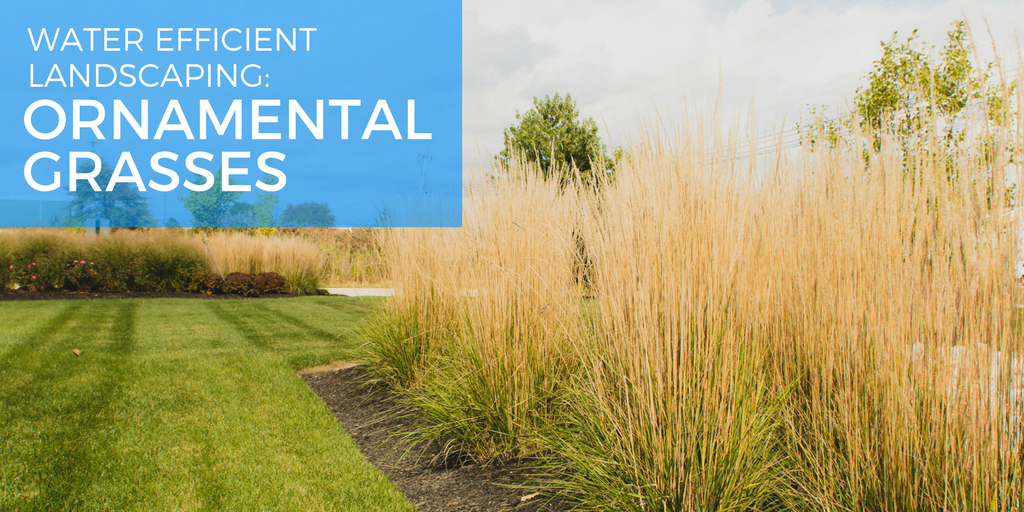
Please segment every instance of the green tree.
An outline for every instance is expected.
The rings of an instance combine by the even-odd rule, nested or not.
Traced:
[[[984,98],[986,91],[982,80],[987,79],[989,70],[985,70],[980,80],[972,62],[973,50],[965,21],[960,20],[953,22],[953,29],[948,32],[948,42],[935,62],[928,56],[935,48],[925,46],[919,51],[916,29],[905,42],[899,43],[895,33],[890,41],[882,43],[883,55],[868,75],[868,86],[858,90],[854,100],[857,112],[867,125],[876,132],[884,128],[891,128],[899,137],[904,146],[910,143],[910,138],[931,128],[933,115],[943,119],[944,129],[942,135],[947,144],[955,145],[962,141],[965,107]]]
[[[239,227],[275,227],[275,215],[279,200],[275,194],[268,192],[256,193],[256,201],[252,203],[237,201],[232,203],[225,216],[220,220],[222,226]],[[270,185],[277,184],[277,178],[265,173],[261,181]]]
[[[253,227],[256,225],[253,205],[249,203],[240,201],[236,201],[231,206],[226,214],[220,221],[222,226],[241,227]]]
[[[179,196],[179,200],[183,203],[184,208],[193,216],[193,227],[220,227],[225,217],[243,193],[235,191],[224,191],[222,186],[223,180],[222,173],[219,168],[214,175],[214,182],[211,188],[202,192],[190,191],[187,195]],[[200,185],[200,177],[196,176],[195,184]]]
[[[156,225],[156,220],[150,213],[147,202],[135,185],[128,183],[119,183],[108,193],[106,187],[113,175],[114,169],[105,162],[101,162],[100,174],[94,179],[101,190],[96,192],[88,182],[80,181],[75,192],[69,192],[70,203],[70,219],[66,219],[65,223],[79,225],[87,219],[108,219],[111,227],[123,228],[128,227],[151,227]],[[78,173],[88,173],[93,171],[95,167],[91,161],[79,166]]]
[[[333,227],[335,224],[335,218],[326,204],[323,204],[310,202],[297,205],[288,205],[280,217],[279,222],[282,227]]]
[[[812,109],[814,120],[810,125],[800,127],[802,144],[830,147],[842,140],[849,144],[854,142],[855,127],[861,128],[866,162],[870,149],[880,150],[883,134],[891,134],[902,149],[904,173],[912,169],[911,159],[927,158],[944,159],[949,181],[964,172],[972,183],[985,183],[987,204],[991,207],[1000,204],[1013,204],[1017,184],[1005,188],[1002,168],[1008,163],[1014,164],[1016,123],[1012,98],[1017,84],[996,79],[996,64],[989,62],[976,69],[974,63],[975,51],[966,21],[957,19],[947,33],[947,42],[941,51],[919,42],[916,30],[903,42],[894,33],[892,39],[881,43],[882,55],[867,75],[867,85],[857,89],[852,116],[829,119]],[[965,166],[958,162],[957,153],[963,148],[982,149],[978,163]]]
[[[275,219],[279,203],[279,198],[274,194],[269,192],[257,193],[257,199],[253,206],[253,211],[255,219],[255,226],[260,227],[273,227],[277,225]],[[275,185],[279,182],[277,177],[264,173],[262,181],[268,185]]]
[[[802,143],[833,145],[841,138],[852,138],[852,123],[857,122],[870,134],[871,147],[877,150],[881,143],[880,135],[884,130],[894,134],[904,149],[930,134],[943,142],[948,151],[963,144],[970,116],[983,109],[988,115],[986,121],[1005,126],[1011,117],[1002,84],[991,84],[993,63],[988,63],[984,70],[976,70],[973,64],[974,51],[966,21],[957,19],[947,33],[947,43],[934,60],[935,48],[919,41],[916,29],[905,41],[900,41],[895,32],[890,40],[881,42],[882,55],[867,75],[867,86],[858,88],[854,100],[854,118],[826,119],[823,110],[812,109],[813,122],[800,129]],[[1009,91],[1013,90],[1016,84],[1010,84]],[[972,112],[971,105],[980,108]]]
[[[603,166],[603,170],[612,170],[612,160],[607,157],[605,146],[601,143],[596,122],[591,118],[580,120],[578,109],[568,93],[562,98],[557,92],[554,97],[546,96],[542,101],[534,96],[532,108],[524,114],[516,113],[517,122],[504,131],[504,148],[496,159],[500,165],[507,170],[512,160],[519,158],[537,165],[545,178],[557,179],[564,185],[572,180],[574,166],[583,179],[593,178],[593,166]]]

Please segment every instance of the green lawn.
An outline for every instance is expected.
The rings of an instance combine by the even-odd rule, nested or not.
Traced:
[[[298,368],[353,357],[359,345],[353,331],[375,299],[310,297],[289,299],[239,300],[160,299],[0,302],[0,510],[137,511],[214,510],[260,511],[265,510],[412,510],[410,503],[362,455],[322,402],[293,371]],[[75,347],[84,351],[80,358],[70,353]]]

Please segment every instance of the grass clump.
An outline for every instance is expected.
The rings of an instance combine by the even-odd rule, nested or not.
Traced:
[[[381,304],[368,321],[363,334],[367,341],[366,347],[369,372],[373,381],[399,389],[410,389],[417,381],[434,338],[443,339],[443,327],[430,327],[429,322],[436,322],[441,319],[442,315],[421,313],[420,303],[415,300],[403,297]]]
[[[563,497],[587,509],[644,510],[761,510],[777,507],[786,499],[792,471],[777,433],[782,424],[780,411],[790,391],[785,381],[773,379],[767,338],[743,318],[736,294],[742,283],[747,224],[750,220],[745,184],[720,152],[701,150],[716,143],[715,133],[696,130],[679,132],[672,141],[652,136],[617,173],[615,184],[603,186],[599,200],[589,204],[583,230],[593,267],[592,288],[597,297],[594,340],[578,339],[585,370],[574,382],[574,392],[549,439],[556,458],[565,463],[553,486]]]
[[[264,272],[274,272],[284,276],[287,282],[287,290],[292,293],[307,294],[316,294],[324,274],[326,261],[316,244],[301,237],[291,235],[255,236],[246,233],[215,231],[205,239],[210,257],[224,276],[234,273],[257,275]]]
[[[402,356],[370,360],[380,370],[390,364],[402,370],[391,382],[429,423],[421,432],[478,461],[543,455],[547,489],[587,510],[1013,510],[1024,504],[1024,341],[1019,330],[1021,294],[1012,272],[1019,253],[1020,208],[1003,203],[1024,140],[1019,132],[978,117],[985,135],[952,148],[942,144],[938,127],[924,128],[909,147],[897,143],[893,133],[855,134],[828,147],[807,147],[761,159],[740,155],[713,113],[674,130],[651,129],[616,168],[615,179],[590,192],[565,191],[519,172],[498,178],[468,194],[462,230],[392,230],[384,246],[397,296],[374,323],[397,322],[391,333],[373,338],[370,349]],[[579,238],[586,247],[588,304],[578,298]]]
[[[461,230],[431,229],[390,230],[385,247],[397,296],[382,309],[368,338],[371,371],[398,389],[406,402],[420,411],[430,426],[422,435],[442,439],[453,451],[479,461],[528,455],[540,449],[535,434],[558,393],[562,374],[570,370],[564,354],[572,327],[579,319],[576,302],[570,292],[573,277],[571,229],[561,219],[575,215],[575,198],[554,184],[529,176],[522,182],[492,185],[482,182],[475,183],[466,206],[465,225]]]
[[[385,283],[381,236],[378,230],[369,228],[279,228],[278,233],[302,238],[312,242],[318,247],[325,259],[325,265],[322,281],[329,286],[381,286]]]

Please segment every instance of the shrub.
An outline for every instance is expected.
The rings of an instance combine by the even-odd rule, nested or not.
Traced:
[[[259,294],[278,294],[286,292],[286,281],[284,277],[274,272],[263,272],[255,277],[255,284]]]
[[[120,230],[110,236],[91,238],[66,230],[56,231],[18,230],[0,235],[0,289],[5,290],[14,286],[30,291],[61,290],[87,292],[152,292],[237,293],[247,296],[257,296],[261,294],[293,292],[308,294],[317,294],[325,260],[313,242],[291,235],[280,237],[251,236],[243,233],[218,233],[211,237],[209,252],[196,235],[177,230],[165,231]],[[216,261],[225,272],[243,274],[248,277],[235,277],[229,288],[221,277],[209,272]]]
[[[16,284],[25,290],[34,291],[60,290],[89,292],[182,291],[187,290],[195,272],[207,269],[206,259],[196,241],[190,237],[175,233],[120,231],[108,237],[87,238],[68,230],[42,232],[34,231],[17,231],[4,235],[0,244],[0,264],[4,269],[0,279],[5,288]]]
[[[254,297],[258,296],[260,291],[257,287],[257,282],[255,277],[249,274],[241,273],[232,273],[225,277],[224,284],[224,290],[229,293],[233,293],[247,297]]]
[[[211,295],[224,293],[225,280],[215,273],[206,271],[201,271],[193,273],[188,289],[191,293],[199,293]]]
[[[120,236],[100,237],[89,245],[87,257],[91,266],[95,268],[98,281],[98,288],[103,291],[121,292],[132,291],[144,291],[137,272],[135,260],[139,255],[138,241],[122,235]]]
[[[176,292],[188,290],[194,273],[208,270],[209,266],[205,257],[190,241],[181,237],[160,236],[150,238],[130,262],[143,289],[150,291],[163,291]]]
[[[84,259],[74,259],[63,261],[63,284],[60,289],[71,291],[95,292],[104,290],[98,268],[94,262],[87,261]]]
[[[54,233],[32,233],[16,239],[9,253],[9,260],[0,264],[6,263],[10,282],[30,291],[46,291],[64,288],[67,278],[65,262],[72,259],[71,254],[77,254],[72,241]]]
[[[13,283],[12,279],[13,273],[12,245],[9,237],[5,236],[0,236],[0,293],[8,290]]]

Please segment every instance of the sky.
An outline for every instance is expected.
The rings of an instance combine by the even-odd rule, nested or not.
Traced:
[[[347,168],[305,164],[294,151],[287,164],[317,179],[307,190],[331,194],[340,208],[359,209],[368,223],[376,218],[382,194],[363,191],[353,176],[374,180],[421,197],[425,181],[451,183],[433,178],[439,168],[456,178],[479,169],[503,148],[503,131],[516,121],[516,113],[530,110],[534,97],[570,93],[584,118],[596,119],[604,143],[612,149],[637,141],[641,123],[677,125],[685,120],[684,112],[705,112],[717,103],[724,128],[746,129],[752,117],[761,134],[779,133],[787,143],[796,141],[795,123],[808,118],[808,106],[828,106],[832,113],[846,108],[881,53],[880,43],[898,33],[903,40],[918,28],[920,40],[941,49],[952,22],[964,16],[971,25],[983,62],[1000,56],[1014,72],[1019,66],[1017,30],[1024,29],[1024,2],[1018,0],[936,1],[908,0],[462,0],[462,155],[457,143],[417,140],[404,146],[405,154],[383,149],[377,153],[402,160],[403,177],[386,176],[345,153]],[[374,99],[392,95],[405,101],[417,95],[404,90],[415,86],[439,87],[432,73],[458,73],[458,51],[446,60],[422,55],[431,45],[417,44],[416,33],[440,28],[415,12],[405,27],[392,23],[393,36],[342,46],[343,66],[324,51],[325,72],[314,75],[337,86],[337,93],[364,97],[363,114],[367,116]],[[458,134],[457,94],[450,94],[451,104],[420,99],[418,119],[425,131]],[[55,10],[51,7],[45,16],[11,16],[0,19],[10,30],[0,31],[0,44],[25,46],[25,20],[45,18],[53,26],[87,22],[74,11]],[[20,184],[25,152],[31,147],[12,137],[0,138],[0,165]],[[308,15],[337,33],[346,34],[355,26],[384,35],[380,25],[290,8],[288,16]],[[272,11],[227,9],[230,1],[219,4],[224,11],[203,11],[211,25],[244,23],[247,17],[236,13],[265,16]],[[21,133],[24,104],[8,92],[0,106],[0,118],[11,120],[10,127]],[[415,66],[396,65],[397,77],[373,71],[388,59],[377,59],[382,48],[392,48],[411,59]],[[108,159],[121,153],[117,143],[82,139],[78,150],[92,149]],[[22,197],[12,186],[3,188],[0,199],[40,199],[65,195],[57,191]],[[0,93],[7,83],[31,93],[20,74],[0,75]],[[104,101],[117,90],[78,89],[66,91]],[[446,34],[457,44],[459,3],[449,4],[453,9]],[[274,71],[275,88],[269,97],[284,97],[288,74]],[[376,79],[369,93],[355,88],[350,75]],[[176,190],[168,203],[169,215],[184,215]],[[429,107],[445,113],[447,131],[434,124]],[[370,64],[370,72],[348,70],[355,56]],[[184,22],[199,21],[188,8],[174,11]],[[418,10],[438,10],[427,3],[406,0]],[[22,66],[28,63],[8,54],[3,63]],[[133,57],[125,52],[102,56],[106,60]],[[28,4],[18,8],[35,12],[44,4]],[[445,37],[430,35],[419,38],[436,43]],[[163,11],[152,7],[138,7],[155,15]],[[274,59],[261,56],[259,60],[269,67]],[[192,94],[173,90],[163,96]],[[371,154],[367,159],[377,165],[381,159]],[[447,90],[458,91],[457,78]],[[307,201],[284,197],[283,203]],[[399,7],[384,1],[382,9]],[[286,16],[275,19],[289,27]],[[288,191],[296,190],[296,174]],[[90,6],[90,15],[103,16]]]
[[[684,111],[707,110],[718,100],[723,121],[730,126],[747,124],[752,109],[759,129],[783,132],[808,113],[808,105],[827,106],[833,111],[847,107],[881,53],[880,43],[897,32],[903,40],[917,28],[920,40],[941,50],[952,21],[966,16],[983,62],[995,58],[994,45],[1007,70],[1017,70],[1019,39],[1024,42],[1024,2],[996,0],[931,2],[918,0],[682,0],[591,0],[587,1],[533,0],[498,2],[491,0],[464,0],[463,5],[463,103],[464,161],[470,165],[503,149],[503,130],[515,121],[515,113],[530,110],[534,97],[570,93],[583,117],[597,120],[603,142],[612,149],[636,139],[639,125],[659,118],[670,125],[682,121]]]
[[[220,181],[247,193],[238,200],[255,203],[265,168],[278,171],[274,191],[280,209],[311,202],[328,205],[339,226],[371,226],[386,218],[403,226],[452,225],[460,213],[462,166],[460,94],[462,8],[460,2],[431,3],[414,0],[378,2],[343,2],[324,0],[286,7],[274,0],[222,0],[208,10],[208,0],[178,0],[173,7],[129,0],[91,2],[62,1],[14,3],[0,19],[0,63],[0,180],[0,227],[50,221],[45,205],[30,210],[23,201],[60,201],[68,199],[70,186],[109,189],[107,180],[72,180],[69,170],[80,163],[93,167],[91,157],[71,154],[85,151],[115,170],[113,186],[141,192],[159,221],[172,217],[186,223],[191,216],[180,199],[192,192],[187,185],[208,182],[219,167],[233,176]],[[229,111],[235,131],[204,122],[203,103],[227,124]],[[133,116],[121,133],[116,101]],[[381,37],[381,19],[388,20],[389,37]],[[307,119],[301,122],[292,101]]]

